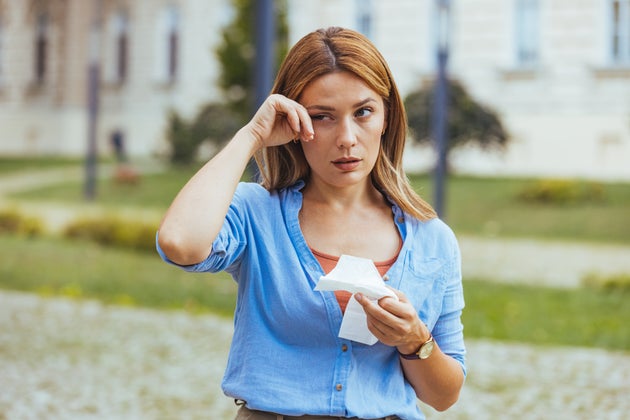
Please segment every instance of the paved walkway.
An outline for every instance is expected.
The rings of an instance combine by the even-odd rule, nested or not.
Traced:
[[[232,401],[221,393],[220,384],[232,331],[231,321],[213,316],[195,316],[184,313],[108,306],[92,301],[77,301],[55,298],[43,299],[31,294],[0,291],[0,419],[12,420],[49,419],[204,419],[213,420],[232,419],[235,411]],[[468,339],[468,378],[459,402],[445,413],[438,413],[427,407],[423,408],[429,419],[540,419],[559,420],[626,419],[630,409],[630,354],[595,349],[543,347]]]

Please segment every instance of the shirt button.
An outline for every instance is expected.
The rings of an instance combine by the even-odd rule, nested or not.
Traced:
[[[341,348],[342,350],[342,352],[346,352],[348,350],[348,346],[345,344],[343,344]]]
[[[402,217],[400,217],[397,219],[398,223],[403,223],[404,221],[404,217],[400,216]]]
[[[337,391],[341,391],[343,388],[342,384],[337,384],[335,388],[336,388]]]
[[[384,275],[383,278],[384,281],[389,281],[389,279],[390,279],[388,275]]]

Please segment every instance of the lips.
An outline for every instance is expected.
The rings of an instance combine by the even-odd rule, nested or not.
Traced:
[[[360,158],[352,157],[343,157],[332,161],[332,164],[339,169],[345,171],[349,171],[354,169],[360,164],[361,160]]]

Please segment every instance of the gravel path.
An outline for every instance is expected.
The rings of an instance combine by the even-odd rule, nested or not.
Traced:
[[[14,420],[33,419],[232,419],[235,411],[233,402],[221,393],[220,382],[226,360],[232,329],[231,321],[211,316],[195,316],[180,312],[168,312],[108,306],[95,302],[40,297],[16,292],[0,292],[0,419]],[[474,340],[468,340],[469,360],[469,376],[459,403],[445,413],[438,413],[429,408],[424,409],[429,419],[624,419],[630,410],[630,354],[593,349],[543,347]]]

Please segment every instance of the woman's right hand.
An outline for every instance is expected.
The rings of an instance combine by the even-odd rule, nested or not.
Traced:
[[[311,119],[306,109],[299,103],[279,94],[272,94],[265,100],[249,123],[243,128],[249,131],[256,141],[258,148],[276,146],[284,144],[294,139],[300,139],[304,141],[309,141],[314,139],[314,132]]]

